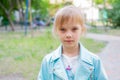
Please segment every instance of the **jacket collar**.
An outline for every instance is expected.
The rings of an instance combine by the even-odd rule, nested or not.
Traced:
[[[75,79],[76,80],[87,80],[89,77],[94,68],[93,65],[91,57],[89,53],[91,53],[89,51],[82,46],[82,44],[80,44],[80,58],[79,62],[80,62],[78,70],[76,70]],[[64,80],[68,80],[68,78],[64,68],[64,66],[61,59],[59,58],[61,58],[62,50],[62,46],[59,46],[61,47],[57,47],[59,48],[53,52],[52,61],[53,62],[55,62],[54,69],[54,73],[58,76],[64,79]]]
[[[79,53],[81,58],[80,59],[85,62],[92,65],[93,64],[91,58],[90,54],[88,53],[90,53],[80,42],[80,53]],[[62,45],[61,45],[53,52],[52,61],[54,61],[60,58],[61,58],[62,52]]]

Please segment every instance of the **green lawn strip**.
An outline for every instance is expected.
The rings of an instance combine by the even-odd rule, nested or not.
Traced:
[[[116,36],[120,36],[120,29],[107,29],[107,31],[106,31],[103,29],[91,28],[87,30],[89,31],[88,32],[101,34],[111,35]]]

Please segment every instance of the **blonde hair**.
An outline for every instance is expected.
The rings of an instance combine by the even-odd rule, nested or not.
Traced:
[[[84,25],[84,22],[83,15],[80,10],[80,9],[76,7],[71,5],[72,6],[67,6],[61,9],[56,13],[54,23],[53,32],[56,32],[57,28],[60,27],[65,24],[72,24],[69,22],[76,23],[80,24],[84,32],[86,29]]]

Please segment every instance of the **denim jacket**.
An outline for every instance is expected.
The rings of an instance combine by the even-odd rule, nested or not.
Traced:
[[[80,44],[80,57],[78,67],[75,74],[74,80],[108,80],[107,77],[107,76],[104,70],[103,66],[99,57],[95,55],[90,52]],[[51,53],[46,56],[45,57],[42,62],[40,71],[38,76],[38,80],[69,80],[67,76],[66,71],[65,71],[63,63],[61,59],[62,50],[62,46],[60,46],[60,47]]]

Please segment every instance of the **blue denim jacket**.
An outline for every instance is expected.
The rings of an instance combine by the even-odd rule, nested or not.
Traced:
[[[80,44],[80,56],[78,68],[76,71],[76,73],[74,77],[74,80],[108,80],[107,77],[107,76],[104,70],[103,66],[99,57],[95,55],[90,52]],[[45,57],[42,62],[40,71],[38,76],[38,80],[69,80],[67,76],[66,71],[65,71],[63,63],[61,59],[62,50],[62,46],[60,46],[60,47],[51,53],[46,56]]]

